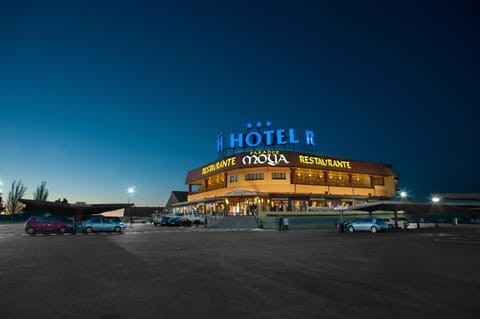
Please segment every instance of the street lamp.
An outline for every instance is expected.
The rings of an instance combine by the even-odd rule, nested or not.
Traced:
[[[397,191],[397,198],[400,198],[400,200],[407,200],[409,195],[407,190],[403,189],[403,190],[401,189]]]
[[[128,195],[128,199],[127,216],[130,222],[130,226],[132,224],[132,220],[130,214],[130,207],[131,197],[134,193],[135,191],[135,187],[128,187],[127,192],[129,196]]]
[[[127,191],[129,195],[129,202],[130,204],[131,195],[135,192],[135,188],[133,187],[129,187],[127,190]]]
[[[1,180],[0,183],[0,212],[3,212],[3,195],[2,186],[3,184]]]
[[[435,195],[431,198],[431,200],[433,204],[434,205],[439,203],[440,201],[440,197],[439,197]],[[438,220],[436,210],[434,210],[435,226],[437,229],[438,227]]]

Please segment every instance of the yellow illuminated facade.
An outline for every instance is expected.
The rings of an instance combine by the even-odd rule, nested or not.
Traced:
[[[265,150],[239,153],[214,162],[188,172],[186,183],[189,188],[188,202],[176,206],[177,212],[195,212],[230,215],[250,215],[259,210],[266,211],[311,211],[324,207],[351,206],[377,200],[389,199],[395,196],[398,183],[397,175],[390,166],[382,164],[288,151],[274,150]]]

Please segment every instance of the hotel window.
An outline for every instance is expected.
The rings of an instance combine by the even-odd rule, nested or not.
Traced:
[[[238,182],[238,177],[237,175],[233,175],[231,176],[230,177],[230,183],[233,183]]]
[[[248,173],[250,174],[245,174],[245,179],[246,181],[257,180],[264,180],[264,173]]]
[[[383,186],[384,184],[384,177],[380,176],[372,176],[372,184],[374,185],[378,185]]]
[[[282,172],[277,173],[273,172],[275,173],[272,173],[272,180],[286,180],[286,173],[280,173]]]
[[[221,173],[210,177],[205,180],[205,190],[212,190],[226,187],[226,184],[225,177],[224,173]]]
[[[353,174],[352,177],[352,185],[355,187],[371,187],[371,180],[369,176],[370,175]]]
[[[328,175],[328,184],[334,186],[349,186],[351,185],[350,181],[350,177],[349,174],[338,172],[329,172]]]
[[[315,170],[306,170],[298,169],[293,172],[292,177],[292,182],[297,184],[318,185],[325,185],[325,174],[323,171]]]

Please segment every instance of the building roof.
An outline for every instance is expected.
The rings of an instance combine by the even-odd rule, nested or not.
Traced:
[[[21,199],[20,201],[27,206],[27,208],[35,212],[42,212],[61,215],[75,215],[80,211],[83,215],[100,214],[104,212],[130,207],[134,205],[129,203],[117,203],[97,204],[77,203],[79,202],[73,204],[62,202],[41,201],[35,200]]]
[[[424,202],[402,201],[380,201],[348,207],[337,208],[337,209],[365,211],[369,212],[380,211],[402,211],[419,216],[425,216],[446,213],[469,213],[480,212],[480,203],[462,202],[449,203],[449,202],[442,203]]]
[[[433,194],[432,197],[436,197],[444,199],[455,200],[475,200],[480,201],[480,193],[439,193],[437,194]]]
[[[188,199],[188,194],[190,194],[186,191],[172,191],[165,205],[165,208],[168,210],[173,205],[180,202],[186,202]]]
[[[177,201],[178,202],[182,202],[187,200],[188,198],[188,191],[172,191],[171,194]]]
[[[294,167],[312,169],[319,169],[333,171],[337,171],[384,176],[398,176],[391,166],[386,164],[347,159],[329,156],[291,151],[282,151],[276,150],[270,151],[264,150],[260,150],[255,152],[244,152],[235,154],[207,164],[201,167],[192,170],[187,173],[186,184],[188,184],[219,173],[234,169],[257,167]],[[279,160],[282,154],[286,160]],[[251,157],[256,156],[259,161],[257,161]]]

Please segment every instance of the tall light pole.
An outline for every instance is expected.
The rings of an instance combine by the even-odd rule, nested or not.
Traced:
[[[432,196],[431,200],[434,206],[435,205],[437,204],[440,203],[441,198],[436,195]],[[436,209],[434,211],[434,215],[435,227],[438,228],[438,219]]]
[[[131,226],[132,223],[132,219],[130,215],[130,207],[131,197],[134,193],[135,192],[135,188],[133,187],[128,187],[127,191],[128,195],[128,199],[127,216],[129,220]]]
[[[1,180],[0,183],[0,213],[3,212],[3,195],[2,186],[3,184]]]

